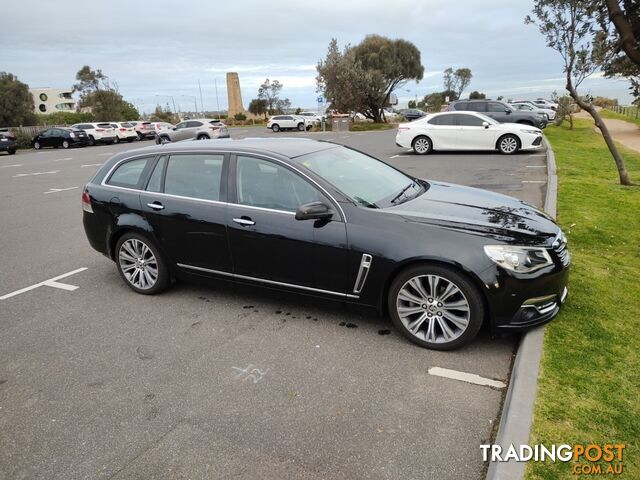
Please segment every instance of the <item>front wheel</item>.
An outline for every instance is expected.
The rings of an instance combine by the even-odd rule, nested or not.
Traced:
[[[273,126],[272,124],[272,128],[271,126],[273,132],[279,132],[280,130],[280,128],[278,124],[274,124]]]
[[[210,137],[206,135],[202,134],[197,136],[197,140],[206,140],[210,139]]]
[[[297,129],[300,131],[305,131],[305,127],[304,123],[300,123],[297,125]]]
[[[9,149],[8,151],[9,155],[14,155],[16,152],[16,150],[14,149]]]
[[[34,146],[33,144],[34,149],[38,150],[42,148],[41,147],[40,143],[36,141],[35,143],[34,141]]]
[[[116,261],[118,270],[125,282],[130,288],[138,293],[150,295],[159,293],[167,288],[170,282],[170,277],[167,265],[156,246],[149,239],[137,233],[132,232],[124,234],[118,241],[116,247]]]
[[[484,310],[482,299],[476,288],[466,277],[454,270],[444,266],[423,264],[409,268],[399,274],[393,281],[388,294],[388,306],[391,319],[395,327],[412,342],[427,348],[439,350],[448,350],[457,348],[471,341],[477,334],[483,322]]]
[[[62,143],[62,147],[65,149],[68,149],[70,146],[69,142],[66,140],[65,139]]]
[[[422,155],[430,153],[432,149],[432,144],[429,138],[425,136],[419,136],[414,139],[412,143],[412,147],[415,153]]]
[[[113,144],[118,144],[120,141],[119,137],[117,135],[114,139]]]
[[[96,142],[94,137],[90,135],[89,138],[89,145],[92,146],[96,145]]]
[[[139,141],[142,141],[144,138],[144,136],[139,132],[138,131],[137,136]]]
[[[500,138],[498,142],[498,149],[501,154],[509,155],[517,152],[520,147],[520,143],[518,137],[512,134],[508,134]]]

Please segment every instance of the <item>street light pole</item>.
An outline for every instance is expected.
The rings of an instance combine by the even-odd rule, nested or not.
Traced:
[[[200,96],[201,110],[203,113],[204,111],[203,98],[201,85],[200,80],[201,79],[198,79],[198,83]]]

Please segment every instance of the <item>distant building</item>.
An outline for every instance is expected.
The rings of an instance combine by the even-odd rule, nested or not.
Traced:
[[[35,113],[42,113],[47,114],[61,111],[70,112],[75,112],[76,108],[76,104],[72,96],[73,91],[69,89],[43,88],[34,88],[29,90],[33,97],[35,109],[34,109]]]

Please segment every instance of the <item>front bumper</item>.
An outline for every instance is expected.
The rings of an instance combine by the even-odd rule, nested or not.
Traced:
[[[15,150],[17,149],[17,143],[14,141],[4,141],[0,142],[0,151],[4,151]]]

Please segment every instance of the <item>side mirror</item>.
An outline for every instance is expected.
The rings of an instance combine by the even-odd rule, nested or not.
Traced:
[[[311,220],[328,219],[333,216],[333,212],[328,206],[321,202],[313,202],[307,204],[301,205],[297,210],[295,216],[296,220]]]
[[[483,120],[482,125],[485,129],[488,129],[490,125],[489,122],[485,121],[484,122]]]
[[[507,114],[511,114],[513,112],[509,109],[505,109],[505,113]]]

